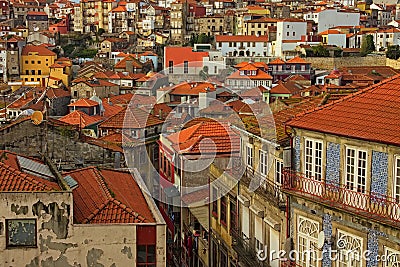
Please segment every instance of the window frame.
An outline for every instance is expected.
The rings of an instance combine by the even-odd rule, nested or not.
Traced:
[[[324,142],[321,140],[309,138],[304,138],[304,156],[303,173],[310,179],[316,180],[318,181],[322,181],[323,174],[324,152]],[[317,150],[316,149],[316,144],[321,144],[320,154],[320,164],[321,165],[316,165],[316,159],[317,161],[316,154]],[[312,155],[308,154],[308,145],[307,147],[308,142],[311,142],[312,146],[311,147],[311,154]],[[319,174],[316,170],[317,166],[320,168]],[[310,157],[312,162],[308,162],[308,157]],[[307,170],[309,164],[311,168],[311,170]]]
[[[38,236],[37,219],[35,218],[15,218],[11,219],[5,219],[5,228],[6,244],[6,248],[37,248],[38,244]],[[23,245],[25,244],[20,245],[10,244],[10,235],[9,222],[11,221],[34,221],[34,227],[35,233],[34,244],[33,244]]]
[[[261,175],[267,175],[268,173],[268,152],[260,149],[259,152],[259,171]]]
[[[393,188],[392,197],[398,202],[400,202],[400,155],[396,154],[398,155],[394,155],[393,168]],[[398,195],[396,192],[396,188],[398,188]],[[399,164],[397,166],[397,163],[399,160]],[[398,182],[397,184],[397,180],[398,178]]]
[[[368,170],[368,150],[361,149],[357,147],[351,146],[345,146],[344,168],[344,184],[347,189],[353,191],[363,193],[365,193],[367,188]],[[350,188],[348,176],[349,173],[348,168],[348,150],[354,150],[354,166],[353,183],[352,188]],[[365,163],[364,172],[365,170],[364,178],[364,182],[362,190],[359,190],[360,187],[359,178],[360,159],[359,154],[361,152],[365,153]]]
[[[251,167],[249,168],[253,168],[254,158],[254,154],[253,156],[254,149],[252,145],[248,144],[246,146],[246,166]]]

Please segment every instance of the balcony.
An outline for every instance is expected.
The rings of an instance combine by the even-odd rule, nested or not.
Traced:
[[[288,170],[284,172],[284,182],[282,190],[288,194],[301,197],[326,206],[339,209],[352,214],[356,214],[368,220],[376,221],[388,225],[398,227],[400,222],[400,203],[395,199],[385,195],[381,195],[376,193],[367,191],[363,187],[353,188],[349,186],[330,182],[321,181],[307,177],[303,174]]]
[[[255,192],[259,195],[265,198],[268,202],[273,204],[278,207],[282,210],[285,210],[286,206],[286,198],[282,192],[280,185],[269,181],[266,175],[263,175],[259,172],[247,167],[243,177],[241,181],[251,190],[255,187]]]
[[[250,241],[251,240],[245,239],[243,238],[240,233],[236,230],[235,231],[231,230],[232,236],[232,247],[236,252],[238,254],[238,258],[239,262],[241,262],[245,264],[245,266],[254,266],[252,267],[260,266],[265,267],[269,266],[267,262],[268,261],[262,261],[257,258],[257,251],[251,246]]]

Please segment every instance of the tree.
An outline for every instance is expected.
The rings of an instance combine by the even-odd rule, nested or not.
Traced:
[[[313,52],[314,56],[319,57],[327,57],[329,56],[329,52],[323,45],[319,44],[319,45],[312,47]]]
[[[361,56],[365,56],[370,53],[374,51],[375,51],[375,45],[373,40],[373,36],[371,35],[366,35],[368,36],[364,36],[362,40],[360,52]]]
[[[400,49],[399,45],[390,45],[392,46],[388,46],[386,54],[386,57],[390,59],[394,59],[397,60],[400,56]]]

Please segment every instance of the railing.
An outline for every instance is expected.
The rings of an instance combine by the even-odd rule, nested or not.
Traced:
[[[246,266],[268,266],[267,262],[266,261],[262,261],[257,258],[257,251],[251,246],[250,241],[249,239],[244,239],[241,235],[238,230],[231,230],[232,238],[232,248],[237,252],[238,256],[238,260],[246,264]]]
[[[376,220],[387,224],[399,226],[400,220],[400,203],[395,199],[388,196],[365,190],[365,187],[352,188],[351,186],[339,184],[332,182],[321,181],[317,179],[309,178],[302,174],[288,170],[284,170],[284,178],[283,191],[295,193],[299,193],[302,197],[314,200],[320,203],[325,203],[332,207],[340,208],[349,212],[358,214],[363,217]]]
[[[265,196],[269,201],[282,208],[286,207],[286,198],[282,190],[281,185],[272,182],[268,179],[267,175],[263,175],[259,172],[248,167],[246,169],[245,176],[244,183],[248,184],[250,191],[254,188],[256,192],[261,194]]]

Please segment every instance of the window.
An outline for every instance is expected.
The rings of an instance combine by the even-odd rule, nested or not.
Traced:
[[[38,64],[41,64],[41,61],[38,61]]]
[[[76,97],[78,96],[78,92],[77,91],[73,91],[73,96]]]
[[[237,228],[237,208],[236,201],[232,201],[234,200],[230,201],[230,229],[231,231],[235,231]]]
[[[386,267],[394,267],[399,266],[400,262],[400,251],[397,251],[387,247],[385,247],[385,259],[383,266]]]
[[[317,244],[319,231],[319,223],[317,222],[301,216],[298,216],[298,255],[300,255],[299,260],[299,265],[306,267],[317,267],[318,265],[317,260],[318,256],[313,253],[307,253],[310,251],[316,251]],[[303,257],[302,255],[306,255],[308,257]]]
[[[28,60],[25,60],[25,64],[28,64]]]
[[[221,199],[221,210],[220,219],[221,225],[222,223],[225,227],[227,223],[226,220],[227,204],[227,200],[225,196],[224,195]]]
[[[394,160],[394,189],[393,196],[396,200],[396,201],[400,202],[400,156],[396,156]]]
[[[188,73],[188,61],[184,61],[184,72],[185,74]]]
[[[86,97],[89,98],[91,97],[91,92],[90,91],[86,91]]]
[[[32,59],[31,64],[35,64],[35,60],[34,62]]]
[[[262,175],[267,175],[268,171],[268,153],[265,151],[259,150],[259,170]]]
[[[247,166],[252,167],[253,165],[253,147],[249,145],[249,146],[246,147],[246,154],[247,162]]]
[[[346,159],[345,166],[346,164],[345,171],[346,172],[345,179],[346,179],[345,183],[347,188],[351,190],[359,192],[364,193],[366,188],[366,174],[367,156],[367,152],[365,151],[347,147],[346,150]]]
[[[338,263],[338,267],[362,267],[362,239],[359,237],[340,230],[338,230],[337,239],[337,244],[340,244],[341,249],[339,251]]]
[[[212,190],[212,202],[213,200],[212,209],[212,215],[216,218],[218,218],[218,211],[217,194],[217,188],[213,187]]]
[[[27,75],[29,75],[29,70],[26,70],[25,73]]]
[[[322,149],[323,145],[321,141],[312,140],[308,139],[305,139],[305,173],[307,177],[312,178],[316,180],[321,181],[322,177]]]
[[[263,240],[264,240],[263,235],[263,221],[261,217],[255,216],[254,221],[254,227],[255,231],[254,235],[255,241],[254,247],[255,245],[255,251],[257,252],[264,249]]]
[[[169,61],[169,73],[171,73],[172,75],[173,71],[173,61]]]
[[[283,161],[281,161],[277,159],[275,159],[275,182],[280,185],[282,184],[283,180]]]
[[[36,219],[11,219],[6,221],[6,247],[36,247],[37,243],[37,235],[36,237],[37,232]]]
[[[155,245],[138,245],[137,248],[137,266],[152,267],[156,266],[156,252]]]
[[[41,75],[41,70],[38,70],[38,75]]]

